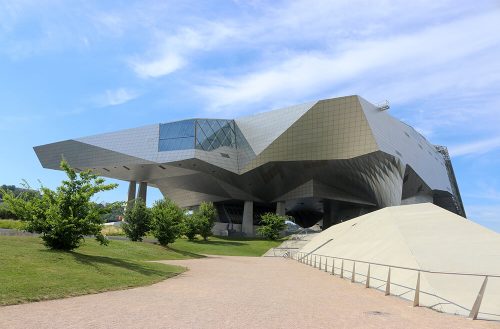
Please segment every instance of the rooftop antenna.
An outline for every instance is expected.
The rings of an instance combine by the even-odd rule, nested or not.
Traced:
[[[383,100],[385,101],[380,102],[376,105],[378,109],[378,110],[383,111],[390,109],[390,105],[388,100]]]

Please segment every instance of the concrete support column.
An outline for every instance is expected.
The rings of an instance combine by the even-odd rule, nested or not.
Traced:
[[[286,211],[285,208],[285,202],[283,201],[278,201],[276,204],[276,214],[280,216],[285,216]]]
[[[136,196],[136,181],[130,181],[129,184],[128,192],[127,207],[132,206],[135,200]]]
[[[128,197],[127,201],[130,202],[134,200],[135,200],[136,196],[136,181],[130,181],[129,184],[128,193]]]
[[[242,233],[247,236],[253,236],[254,232],[253,231],[253,201],[245,201],[244,203],[244,207],[242,225]]]
[[[323,209],[324,213],[323,218],[323,230],[324,230],[335,224],[337,224],[338,219],[336,218],[335,214],[338,210],[338,207],[336,203],[332,200],[325,199],[323,205]]]
[[[146,203],[147,199],[147,182],[140,182],[139,186],[139,190],[137,198],[139,199],[139,198],[144,202]]]

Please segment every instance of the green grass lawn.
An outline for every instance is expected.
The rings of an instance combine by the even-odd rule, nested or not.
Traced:
[[[179,239],[169,247],[176,250],[198,254],[226,255],[231,256],[261,256],[268,250],[279,245],[283,241],[270,241],[257,239],[216,237],[210,237],[208,241],[204,241],[200,239],[196,241],[189,241],[186,239]]]
[[[83,246],[71,252],[56,251],[47,249],[38,237],[0,236],[0,305],[4,305],[87,294],[111,290],[115,290],[151,284],[176,275],[184,271],[183,267],[147,262],[153,260],[182,259],[199,257],[204,254],[250,256],[259,256],[272,247],[276,246],[281,242],[274,242],[251,239],[218,238],[212,237],[206,242],[202,240],[191,242],[181,238],[167,248],[154,244],[143,242],[118,241],[114,240],[107,246],[101,246],[92,239],[88,239]]]
[[[153,244],[143,243],[134,243],[126,241],[111,241],[109,246],[100,246],[95,240],[88,240],[85,245],[72,252],[53,251],[48,249],[41,243],[41,239],[33,237],[22,237],[0,236],[0,305],[14,304],[18,303],[65,297],[151,284],[173,276],[184,271],[182,267],[146,262],[147,260],[176,259],[190,257],[180,253],[174,252]]]

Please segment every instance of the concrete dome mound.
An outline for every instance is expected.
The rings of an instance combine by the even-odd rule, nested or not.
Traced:
[[[371,263],[370,268],[370,287],[385,290],[389,267],[374,264],[374,263],[392,265],[391,272],[391,294],[410,300],[414,299],[418,271],[396,268],[401,267],[421,270],[420,287],[420,305],[432,308],[438,311],[468,316],[484,280],[484,276],[459,275],[430,273],[424,271],[494,275],[500,275],[500,235],[473,222],[430,203],[388,207],[353,219],[331,227],[317,236],[301,249],[301,252],[335,257],[335,273],[340,273],[342,258]],[[478,318],[500,320],[500,277],[489,276]],[[355,262],[355,281],[365,283],[368,269],[368,263]],[[344,277],[352,278],[353,261],[344,260]],[[329,267],[333,260],[329,259]]]

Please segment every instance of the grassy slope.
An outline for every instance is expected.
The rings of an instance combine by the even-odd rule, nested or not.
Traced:
[[[31,237],[0,236],[0,305],[12,304],[47,299],[52,299],[151,284],[173,276],[183,271],[181,267],[144,262],[150,260],[193,258],[205,254],[251,256],[259,256],[272,247],[277,246],[279,242],[245,239],[235,239],[211,237],[207,242],[201,240],[193,242],[180,239],[167,249],[155,244],[124,241],[110,241],[109,246],[101,246],[91,238],[83,246],[72,252],[53,251],[44,247],[39,238]]]
[[[45,299],[51,299],[92,293],[101,291],[123,289],[129,287],[151,284],[180,273],[184,268],[162,264],[143,262],[149,260],[186,258],[187,256],[173,252],[152,244],[136,243],[125,241],[111,241],[109,246],[102,247],[92,240],[87,241],[85,245],[73,252],[52,251],[45,248],[39,238],[0,236],[0,305],[12,304]]]

